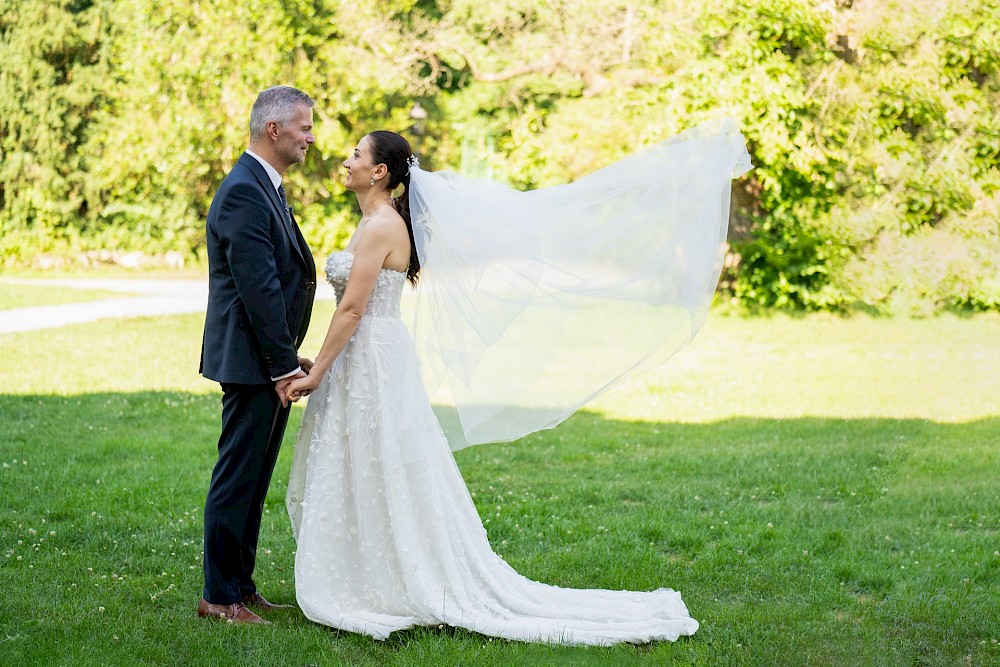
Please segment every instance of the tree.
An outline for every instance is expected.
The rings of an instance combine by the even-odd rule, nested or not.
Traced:
[[[729,257],[722,285],[729,298],[748,307],[928,313],[943,309],[1000,309],[1000,214],[1000,10],[995,1],[893,0],[572,0],[374,0],[365,3],[295,0],[286,3],[152,0],[41,3],[36,0],[10,0],[0,15],[0,139],[6,157],[0,171],[0,257],[22,264],[37,250],[119,247],[199,253],[209,198],[246,143],[246,119],[256,92],[275,83],[294,84],[316,97],[317,143],[303,167],[288,171],[288,188],[311,245],[321,254],[344,242],[354,223],[353,201],[338,181],[341,159],[366,131],[384,127],[409,134],[426,167],[458,167],[527,188],[566,182],[705,119],[730,114],[741,122],[756,168],[735,186]],[[418,103],[428,116],[417,123],[409,116]]]
[[[83,149],[108,92],[109,71],[106,53],[109,5],[102,2],[11,0],[0,11],[0,144],[4,159],[0,165],[0,257],[26,259],[26,253],[55,247],[62,243],[75,244],[86,235],[99,207],[92,199],[88,173],[96,160]]]

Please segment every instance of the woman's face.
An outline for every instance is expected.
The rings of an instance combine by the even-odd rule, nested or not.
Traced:
[[[345,187],[349,190],[356,192],[369,187],[376,165],[373,164],[370,148],[370,139],[366,136],[358,143],[350,157],[342,163],[347,172],[345,179]]]

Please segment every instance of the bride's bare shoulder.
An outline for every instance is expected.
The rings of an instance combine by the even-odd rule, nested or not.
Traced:
[[[370,216],[365,223],[365,228],[359,248],[363,244],[366,249],[370,248],[372,252],[376,252],[383,257],[383,267],[405,273],[410,260],[411,249],[408,232],[403,218],[393,209],[380,211]]]
[[[408,234],[404,220],[396,210],[390,207],[388,207],[379,211],[370,217],[366,224],[368,230],[386,238],[402,237],[404,239],[408,239]]]

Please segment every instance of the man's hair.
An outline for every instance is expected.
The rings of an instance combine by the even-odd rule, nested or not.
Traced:
[[[306,94],[300,90],[287,86],[274,86],[261,92],[253,105],[250,116],[250,142],[264,138],[268,121],[275,121],[284,127],[293,120],[296,114],[296,105],[305,104],[311,108],[315,106],[315,102]]]

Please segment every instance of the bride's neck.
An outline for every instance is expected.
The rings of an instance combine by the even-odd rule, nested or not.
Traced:
[[[358,201],[362,214],[362,218],[367,218],[377,210],[383,206],[387,205],[391,206],[391,196],[387,191],[371,189],[365,192],[356,193]]]

